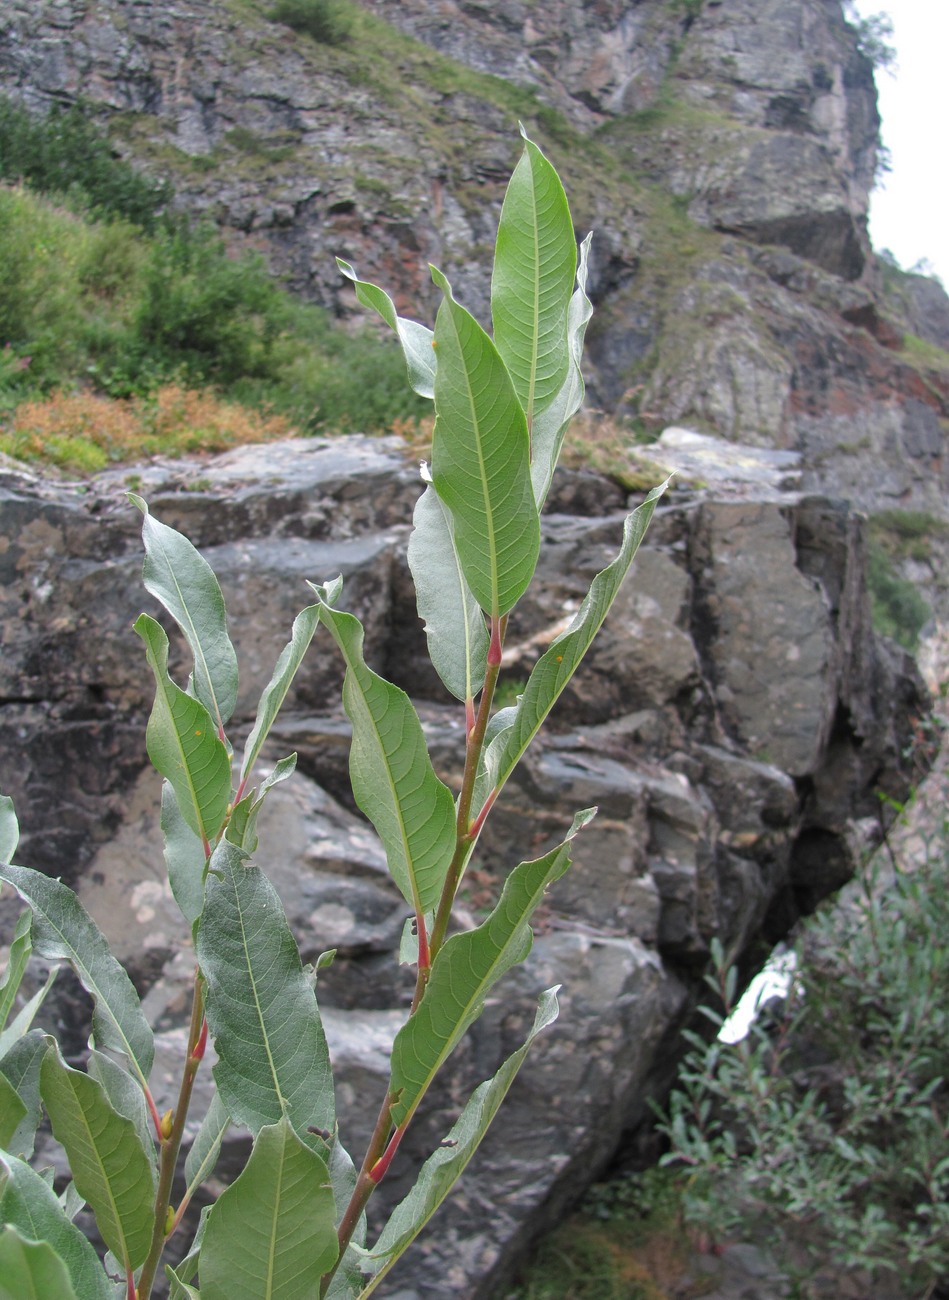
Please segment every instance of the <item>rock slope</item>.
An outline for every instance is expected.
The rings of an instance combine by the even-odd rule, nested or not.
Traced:
[[[503,186],[517,151],[516,119],[523,119],[563,172],[579,229],[596,228],[591,283],[599,311],[589,334],[593,399],[652,431],[680,422],[733,440],[800,451],[808,488],[846,495],[870,512],[907,508],[942,516],[947,482],[942,446],[949,403],[949,303],[937,284],[881,266],[869,247],[865,215],[878,161],[879,124],[871,64],[836,0],[646,0],[484,4],[466,0],[362,0],[350,37],[340,46],[323,45],[268,20],[264,4],[221,0],[156,5],[137,0],[9,0],[0,16],[0,89],[40,111],[81,97],[97,107],[119,150],[150,170],[174,178],[181,203],[214,218],[237,245],[259,247],[295,288],[342,314],[354,310],[350,290],[334,269],[337,254],[392,288],[400,308],[427,317],[434,298],[427,263],[440,264],[471,308],[486,315],[486,273]],[[940,609],[945,602],[938,551],[923,578]]]

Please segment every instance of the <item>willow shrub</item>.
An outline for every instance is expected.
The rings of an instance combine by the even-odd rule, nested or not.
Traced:
[[[177,1231],[192,1195],[209,1178],[229,1126],[249,1128],[255,1140],[244,1170],[203,1214],[194,1241],[178,1267],[165,1266],[172,1296],[222,1300],[368,1296],[424,1226],[469,1162],[536,1036],[557,1014],[556,989],[543,992],[526,1041],[472,1096],[374,1242],[367,1243],[364,1210],[436,1076],[504,974],[531,950],[531,915],[550,884],[570,867],[572,842],[595,810],[578,811],[560,845],[512,869],[488,918],[475,930],[452,933],[452,907],[481,830],[502,788],[591,645],[629,568],[663,488],[656,488],[627,518],[619,553],[593,582],[572,623],[540,657],[514,706],[493,708],[509,615],[532,581],[540,544],[539,517],[568,423],[583,399],[579,355],[591,309],[585,290],[588,239],[578,253],[562,183],[536,146],[527,141],[502,205],[491,290],[494,338],[455,300],[446,276],[432,270],[443,296],[433,330],[397,316],[389,297],[342,264],[361,301],[378,311],[399,336],[413,388],[435,404],[432,467],[417,505],[409,554],[432,661],[467,720],[463,785],[457,799],[434,771],[416,711],[405,693],[366,666],[362,625],[344,606],[342,578],[310,584],[314,599],[295,620],[238,761],[226,733],[237,697],[238,671],[219,584],[189,540],[151,516],[143,499],[131,497],[143,516],[144,584],[182,631],[194,661],[184,690],[167,673],[169,641],[158,621],[143,613],[134,624],[157,686],[145,744],[163,782],[161,817],[169,885],[194,938],[197,964],[189,1035],[177,1098],[163,1114],[152,1091],[153,1035],[132,984],[70,888],[13,861],[19,830],[9,798],[0,809],[0,875],[25,901],[0,994],[0,1025],[11,1015],[29,953],[70,964],[95,1002],[87,1069],[68,1066],[54,1037],[29,1026],[44,991],[14,1015],[0,1040],[0,1296],[54,1295],[63,1300],[150,1297],[167,1240]],[[346,665],[342,701],[353,727],[350,767],[354,799],[377,831],[408,913],[400,957],[417,971],[412,1007],[392,1046],[390,1078],[368,1148],[354,1164],[337,1125],[332,1071],[314,988],[258,849],[256,819],[270,788],[292,775],[296,755],[283,758],[261,782],[256,775],[264,742],[315,636]],[[186,1118],[209,1036],[216,1051],[216,1094],[183,1163],[184,1195],[172,1198]],[[28,1163],[44,1110],[69,1159],[73,1181],[61,1196]],[[90,1207],[108,1251],[104,1266],[71,1220],[82,1201]]]

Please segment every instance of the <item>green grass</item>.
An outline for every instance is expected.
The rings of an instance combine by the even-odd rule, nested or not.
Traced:
[[[218,397],[285,418],[296,431],[384,431],[397,422],[414,423],[427,409],[408,389],[399,345],[365,327],[351,334],[336,326],[322,309],[301,302],[283,290],[256,255],[233,259],[214,230],[179,223],[159,225],[150,235],[127,220],[94,217],[24,187],[0,189],[0,241],[6,253],[0,265],[0,410],[9,424],[19,403],[77,390],[114,399],[139,398],[170,384],[212,389]],[[22,443],[8,437],[6,446],[16,454]],[[78,448],[68,446],[69,458],[78,462]]]
[[[664,1170],[649,1170],[641,1174],[626,1175],[592,1186],[577,1212],[542,1241],[515,1286],[503,1300],[665,1300],[667,1289],[684,1272],[686,1244],[680,1221],[680,1180]]]

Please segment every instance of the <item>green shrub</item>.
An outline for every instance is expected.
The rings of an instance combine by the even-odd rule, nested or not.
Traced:
[[[352,31],[353,17],[350,8],[336,0],[279,0],[268,12],[268,17],[273,21],[282,24],[323,44],[335,45],[343,43]]]
[[[885,635],[891,637],[911,652],[916,649],[921,631],[931,616],[931,609],[912,583],[898,574],[887,552],[876,541],[869,544],[867,580],[870,594],[874,628]]]
[[[691,1035],[692,1047],[660,1127],[673,1147],[663,1163],[685,1165],[691,1176],[682,1201],[686,1219],[715,1238],[733,1233],[766,1237],[785,1268],[812,1277],[824,1266],[862,1273],[870,1287],[887,1277],[899,1277],[908,1297],[928,1295],[949,1267],[949,826],[944,822],[924,864],[882,880],[879,866],[868,867],[864,896],[842,909],[830,908],[808,923],[799,946],[799,976],[784,1023],[767,1029],[756,1023],[748,1037],[733,1046]],[[712,986],[726,1016],[735,1003],[736,976],[718,947]],[[724,1017],[707,1006],[703,1013],[718,1027]],[[812,1264],[800,1270],[799,1259],[809,1253]]]
[[[89,227],[78,218],[41,202],[26,189],[0,189],[0,319],[0,346],[10,345],[15,354],[31,358],[29,367],[19,375],[29,386],[40,385],[81,364],[83,353],[81,341],[83,318],[81,281],[89,253]]]
[[[40,193],[70,197],[95,216],[124,219],[152,231],[171,199],[173,191],[169,183],[153,181],[116,156],[106,137],[91,119],[86,107],[55,108],[45,117],[35,117],[7,97],[0,97],[0,180],[25,183]]]
[[[142,294],[134,315],[135,332],[148,351],[168,372],[182,367],[190,379],[227,385],[244,376],[271,375],[270,352],[283,315],[283,296],[258,255],[231,257],[217,232],[210,227],[182,228],[157,233],[144,272]]]

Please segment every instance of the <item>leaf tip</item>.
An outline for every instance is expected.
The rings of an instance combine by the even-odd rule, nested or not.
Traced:
[[[316,584],[308,581],[308,585],[315,593],[321,605],[334,607],[342,592],[343,586],[343,577],[340,575],[335,578],[327,581],[323,584]]]

